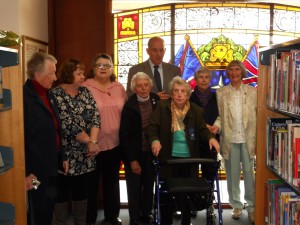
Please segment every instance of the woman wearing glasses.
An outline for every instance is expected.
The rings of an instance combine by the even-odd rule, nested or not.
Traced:
[[[113,70],[113,65],[111,57],[106,54],[98,54],[93,61],[93,67],[83,85],[87,87],[92,93],[97,104],[101,117],[101,130],[96,144],[98,144],[100,151],[96,158],[96,169],[91,180],[90,185],[88,204],[87,211],[86,224],[95,224],[97,217],[97,195],[100,176],[102,177],[104,208],[104,216],[105,222],[114,225],[118,225],[122,224],[121,220],[118,218],[120,209],[119,173],[121,157],[119,146],[119,132],[121,113],[127,97],[124,87],[120,83],[116,81],[116,77]]]

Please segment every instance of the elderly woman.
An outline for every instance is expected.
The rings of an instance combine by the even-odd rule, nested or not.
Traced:
[[[190,101],[200,106],[203,110],[203,114],[206,125],[208,129],[213,125],[218,116],[218,108],[217,104],[216,93],[211,90],[210,84],[212,76],[210,70],[206,67],[202,67],[194,73],[194,78],[197,85],[191,95]],[[216,170],[215,166],[210,164],[208,165],[202,164],[201,167],[202,173],[204,177],[213,182],[215,176]],[[204,143],[200,143],[201,153],[201,158],[212,158],[217,157],[210,150],[208,145]],[[216,134],[217,140],[219,140],[219,136],[220,135]]]
[[[146,141],[145,136],[146,129],[150,122],[150,118],[159,98],[157,94],[151,93],[153,85],[152,80],[146,73],[139,72],[133,76],[131,82],[131,89],[134,94],[130,97],[124,106],[121,117],[120,136],[120,140],[124,163],[128,197],[128,202],[130,221],[130,225],[136,225],[140,222],[145,222],[149,224],[149,218],[152,209],[154,176],[153,163],[153,155],[149,143]]]
[[[241,61],[233,60],[228,65],[226,69],[226,74],[230,80],[230,84],[221,88],[217,92],[217,98],[219,113],[218,117],[211,129],[215,133],[220,132],[222,137],[221,143],[222,149],[222,155],[225,160],[225,167],[227,178],[227,186],[230,204],[233,209],[232,214],[232,219],[240,219],[244,205],[240,198],[240,184],[241,164],[245,183],[244,198],[247,202],[246,209],[248,213],[248,218],[251,223],[255,222],[254,216],[255,206],[255,189],[254,166],[254,161],[256,150],[256,132],[257,110],[257,89],[249,85],[243,84],[242,79],[246,77],[247,73],[245,66]]]
[[[99,148],[97,144],[97,139],[100,128],[100,115],[95,101],[90,91],[85,87],[81,86],[84,80],[84,66],[80,61],[73,59],[67,59],[61,66],[58,73],[57,82],[58,86],[50,91],[51,100],[58,109],[59,117],[61,122],[62,156],[59,168],[58,185],[58,195],[54,210],[54,220],[56,225],[60,225],[67,224],[69,201],[69,196],[71,196],[74,219],[74,224],[79,225],[85,225],[88,191],[88,186],[91,172],[95,170],[96,164],[94,157],[99,152]]]
[[[191,89],[188,83],[179,76],[173,78],[169,86],[171,97],[169,100],[159,102],[152,116],[147,135],[151,144],[152,152],[162,162],[172,158],[200,157],[199,142],[202,141],[209,144],[211,150],[213,146],[219,153],[219,145],[215,137],[207,128],[203,116],[203,110],[195,104],[189,102],[189,98],[191,94]],[[184,167],[178,167],[174,168],[166,167],[161,167],[160,174],[162,179],[164,179],[175,176],[198,176],[198,170],[196,166],[195,167],[192,174]],[[172,210],[162,207],[162,220],[162,224],[172,224]],[[186,213],[182,212],[182,224],[190,224],[190,212]]]

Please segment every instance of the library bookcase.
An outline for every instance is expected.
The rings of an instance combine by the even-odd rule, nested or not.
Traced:
[[[300,49],[300,39],[295,40],[276,45],[271,46],[266,48],[259,49],[259,66],[258,89],[257,124],[257,149],[256,156],[257,154],[256,169],[256,190],[255,223],[258,224],[265,224],[265,208],[267,207],[265,201],[265,188],[264,183],[269,179],[280,179],[285,185],[289,187],[293,190],[299,195],[300,189],[295,187],[286,181],[280,176],[275,172],[267,166],[266,161],[267,157],[266,142],[266,126],[268,117],[275,118],[282,118],[286,117],[295,118],[300,118],[300,114],[290,113],[285,111],[272,108],[267,105],[267,99],[269,96],[269,85],[268,81],[271,71],[271,65],[270,56],[273,54],[277,54],[277,52],[285,51],[289,51],[293,49]]]

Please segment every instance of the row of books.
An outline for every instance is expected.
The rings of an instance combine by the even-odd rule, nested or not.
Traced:
[[[270,179],[265,184],[265,202],[267,207],[265,209],[265,225],[300,225],[300,197],[295,194],[292,190],[284,185],[280,180]]]
[[[300,114],[300,96],[299,98],[300,90],[300,50],[291,50],[289,51],[279,51],[274,54],[270,55],[270,62],[271,66],[269,67],[268,76],[267,106],[276,109],[289,112],[295,114]]]
[[[268,118],[267,122],[266,131],[266,160],[267,166],[271,167],[279,175],[289,183],[295,187],[300,187],[300,119],[290,118]]]

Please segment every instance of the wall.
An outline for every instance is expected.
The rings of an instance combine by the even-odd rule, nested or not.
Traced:
[[[112,17],[111,8],[112,0],[63,0],[49,0],[49,9],[50,39],[51,39],[49,48],[51,53],[53,53],[58,60],[58,68],[65,59],[74,58],[81,60],[86,66],[86,72],[88,72],[92,60],[98,52],[105,52],[112,55],[113,40],[112,36],[113,32]]]
[[[0,0],[0,30],[12,31],[20,35],[25,35],[47,42],[49,41],[48,36],[48,0]]]

